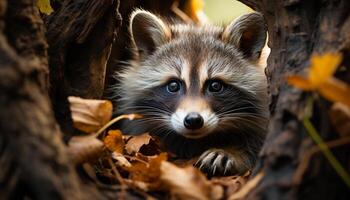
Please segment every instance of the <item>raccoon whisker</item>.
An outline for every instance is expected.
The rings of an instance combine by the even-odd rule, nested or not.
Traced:
[[[148,112],[152,112],[156,113],[158,112],[153,112],[156,110],[161,113],[169,114],[170,112],[170,110],[168,109],[161,108],[153,106],[130,106],[125,108],[127,109],[125,110],[136,110]]]
[[[229,118],[225,118],[226,120],[230,120],[231,122],[232,123],[227,122],[225,123],[221,123],[221,125],[234,126],[234,127],[242,129],[242,125],[247,126],[252,126],[252,125],[257,127],[258,128],[262,128],[262,129],[264,128],[260,126],[262,126],[261,123],[255,121],[240,117],[231,117]],[[238,126],[239,125],[241,126]]]
[[[234,109],[230,109],[228,110],[227,107],[224,107],[220,110],[216,112],[219,113],[221,115],[229,114],[230,113],[234,113],[238,111],[248,109],[253,109],[257,107],[254,106],[251,106],[247,107],[242,107]],[[220,112],[223,110],[227,110],[228,111],[222,112]]]
[[[265,119],[266,123],[267,123],[267,122],[264,117],[265,116],[257,115],[259,114],[247,113],[231,113],[233,114],[229,114],[222,116],[219,117],[222,119],[228,119],[232,118],[234,119],[239,118],[249,120],[251,120],[255,122],[259,122],[262,123]]]

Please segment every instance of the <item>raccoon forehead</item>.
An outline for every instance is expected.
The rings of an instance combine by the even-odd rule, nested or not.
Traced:
[[[181,74],[185,71],[184,68],[187,64],[186,60],[179,56],[175,56],[167,55],[162,57],[161,55],[154,55],[155,58],[148,60],[136,66],[132,66],[123,71],[117,75],[121,81],[120,85],[122,90],[126,93],[138,91],[142,92],[147,89],[153,88],[166,83],[170,78],[177,78],[182,79]],[[159,56],[160,58],[156,58]]]

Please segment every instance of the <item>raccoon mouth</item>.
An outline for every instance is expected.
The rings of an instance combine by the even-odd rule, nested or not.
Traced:
[[[200,130],[191,131],[187,131],[184,133],[179,133],[183,136],[187,138],[196,139],[204,137],[208,135],[209,134],[211,133],[209,131],[200,129]]]

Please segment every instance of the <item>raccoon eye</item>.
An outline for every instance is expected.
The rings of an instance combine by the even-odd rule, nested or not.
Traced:
[[[179,81],[175,80],[170,80],[172,81],[168,82],[167,87],[167,91],[171,93],[174,93],[179,91],[180,89],[180,85],[181,85]]]
[[[208,88],[209,92],[217,93],[222,91],[223,89],[223,84],[222,82],[217,80],[214,80],[209,83],[209,87]]]

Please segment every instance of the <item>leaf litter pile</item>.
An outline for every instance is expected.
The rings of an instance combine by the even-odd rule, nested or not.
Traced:
[[[69,97],[74,125],[78,129],[86,133],[86,136],[76,136],[71,138],[68,144],[68,150],[72,160],[77,165],[81,165],[87,174],[98,184],[104,184],[119,185],[122,191],[131,190],[149,199],[155,199],[158,197],[173,199],[239,199],[245,196],[249,192],[249,188],[253,187],[259,181],[256,177],[248,182],[249,173],[242,176],[218,177],[210,179],[196,168],[192,166],[194,160],[177,160],[163,150],[159,141],[146,133],[136,136],[131,136],[124,134],[119,130],[109,129],[111,125],[120,120],[136,120],[143,117],[137,114],[123,115],[111,120],[112,112],[112,104],[106,100],[99,100],[83,99],[76,97]]]

